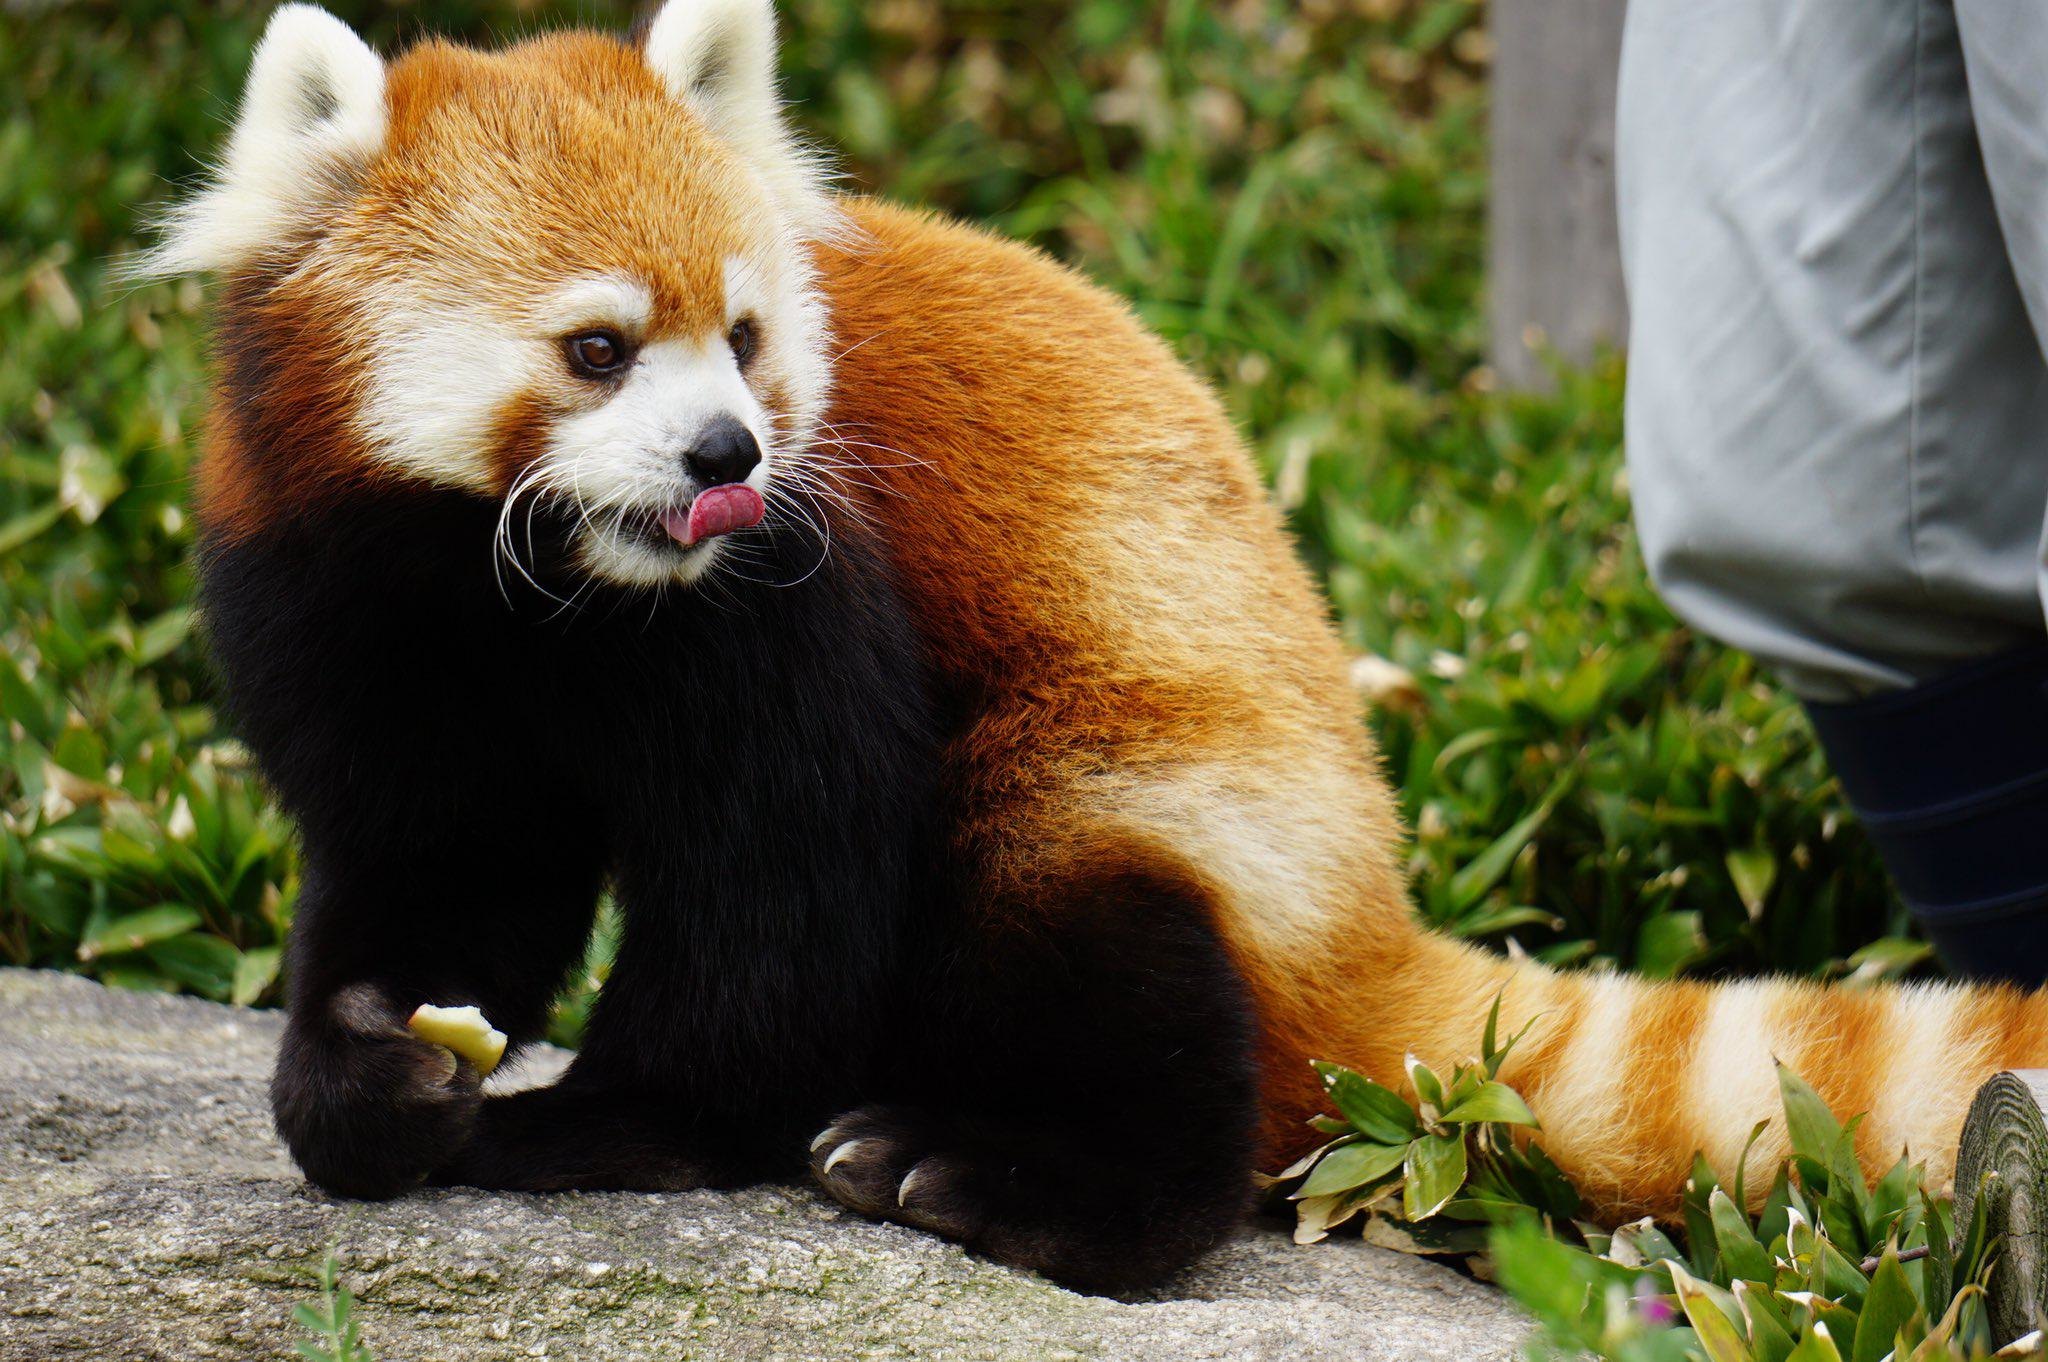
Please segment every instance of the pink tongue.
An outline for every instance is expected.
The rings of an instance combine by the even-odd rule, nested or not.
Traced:
[[[713,487],[698,494],[686,514],[673,510],[662,513],[661,523],[665,531],[679,544],[689,547],[703,540],[758,524],[765,514],[764,500],[753,488],[737,483]]]

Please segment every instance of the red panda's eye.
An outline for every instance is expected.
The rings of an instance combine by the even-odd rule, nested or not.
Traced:
[[[756,325],[752,318],[743,318],[734,324],[728,334],[727,341],[737,362],[742,369],[746,367],[753,353],[756,342]]]
[[[621,337],[609,331],[591,331],[567,337],[565,348],[572,369],[584,377],[601,377],[617,372],[629,359],[627,346]]]

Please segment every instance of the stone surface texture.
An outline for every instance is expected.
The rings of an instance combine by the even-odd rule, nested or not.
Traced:
[[[264,1090],[279,1018],[186,999],[122,992],[58,973],[0,970],[0,1360],[26,1362],[285,1358],[303,1334],[291,1320],[293,1305],[314,1299],[316,1265],[332,1250],[378,1362],[491,1359],[940,1359],[979,1360],[1442,1359],[1476,1362],[1517,1357],[1527,1325],[1502,1296],[1445,1268],[1347,1240],[1301,1249],[1271,1227],[1257,1227],[1153,1299],[1128,1303],[1076,1295],[913,1232],[863,1221],[806,1188],[769,1186],[736,1193],[519,1195],[428,1190],[385,1205],[336,1201],[304,1185],[270,1130]],[[526,1073],[561,1062],[545,1054]]]

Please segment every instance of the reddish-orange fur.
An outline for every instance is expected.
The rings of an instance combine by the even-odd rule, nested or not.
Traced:
[[[2039,997],[1963,989],[1933,998],[1775,983],[1744,992],[1556,974],[1425,934],[1410,916],[1401,864],[1402,831],[1322,601],[1217,400],[1113,298],[1033,250],[872,200],[848,200],[846,240],[816,250],[838,351],[827,437],[839,458],[866,465],[845,481],[896,566],[943,682],[971,700],[972,719],[946,756],[958,848],[989,914],[1020,926],[1071,910],[1071,887],[1129,870],[1183,886],[1207,906],[1258,1003],[1263,1091],[1262,1162],[1277,1169],[1315,1138],[1302,1123],[1325,1105],[1308,1060],[1335,1059],[1398,1086],[1408,1052],[1443,1067],[1476,1051],[1488,1006],[1503,989],[1506,1025],[1535,1022],[1506,1075],[1533,1099],[1548,1150],[1606,1212],[1671,1211],[1697,1149],[1727,1161],[1755,1121],[1777,1113],[1769,1057],[1792,1063],[1844,1114],[1870,1108],[1858,1154],[1877,1167],[1907,1144],[1945,1180],[1964,1101],[1994,1068],[2048,1060],[2048,1016]],[[332,269],[282,287],[262,306],[289,309],[312,342],[294,363],[305,429],[288,467],[256,474],[248,451],[290,433],[243,430],[226,410],[201,474],[200,515],[229,538],[259,527],[274,506],[402,475],[375,467],[344,431],[354,363],[353,297],[377,280],[427,278],[510,299],[560,275],[563,260],[629,271],[653,285],[656,334],[693,335],[722,325],[719,258],[743,249],[756,193],[730,154],[662,90],[633,50],[609,38],[563,33],[486,56],[431,42],[390,66],[391,142],[327,238]],[[498,414],[490,459],[501,490],[518,473],[550,411],[530,397]],[[1782,1122],[1758,1154],[1783,1152]]]
[[[1587,1038],[1587,980],[1508,963],[1422,932],[1410,917],[1397,858],[1403,840],[1326,615],[1215,400],[1113,301],[1034,253],[940,221],[867,201],[849,206],[866,241],[824,258],[843,359],[831,419],[931,466],[878,470],[898,494],[872,502],[944,666],[976,688],[987,708],[953,756],[958,777],[981,795],[987,823],[966,832],[1014,849],[1019,874],[1072,843],[1103,854],[1102,811],[1075,794],[1101,768],[1229,764],[1296,795],[1290,809],[1331,845],[1341,872],[1301,945],[1275,949],[1269,931],[1309,912],[1211,875],[1219,918],[1262,1005],[1266,1164],[1279,1167],[1314,1139],[1302,1122],[1326,1105],[1307,1060],[1335,1058],[1399,1086],[1407,1052],[1444,1065],[1475,1052],[1487,1005],[1505,984],[1509,1020],[1539,1019],[1508,1072],[1545,1114],[1584,1099],[1555,1085],[1564,1058]],[[1974,1060],[1958,1070],[1905,1076],[1886,1067],[1895,992],[1786,985],[1753,1025],[1844,1114],[1872,1109],[1882,1083],[1933,1085],[1934,1118],[1909,1127],[1866,1120],[1858,1153],[1881,1169],[1908,1139],[1940,1178],[1948,1169],[1962,1097],[1995,1068],[2048,1056],[2041,1001],[1993,991],[1962,994],[1951,1057]],[[1697,1085],[1708,985],[1634,984],[1627,1010],[1596,1023],[1621,1035],[1605,1078],[1615,1100],[1595,1131],[1556,1131],[1545,1143],[1602,1207],[1616,1214],[1672,1210],[1709,1121],[1741,1132],[1777,1110],[1743,1101],[1718,1112]],[[1242,834],[1256,839],[1259,815],[1247,811]]]

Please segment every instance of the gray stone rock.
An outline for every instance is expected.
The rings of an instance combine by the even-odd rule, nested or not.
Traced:
[[[1348,1240],[1300,1249],[1272,1228],[1255,1228],[1153,1300],[1127,1303],[1076,1295],[917,1233],[861,1220],[807,1189],[776,1186],[729,1193],[517,1195],[428,1190],[386,1205],[336,1201],[306,1187],[271,1132],[263,1094],[278,1018],[184,999],[120,992],[62,974],[0,970],[0,1358],[33,1362],[283,1358],[298,1337],[291,1307],[313,1298],[315,1266],[332,1249],[381,1362],[528,1358],[609,1359],[1060,1359],[1453,1359],[1470,1362],[1514,1358],[1528,1326],[1503,1297],[1447,1269]]]

